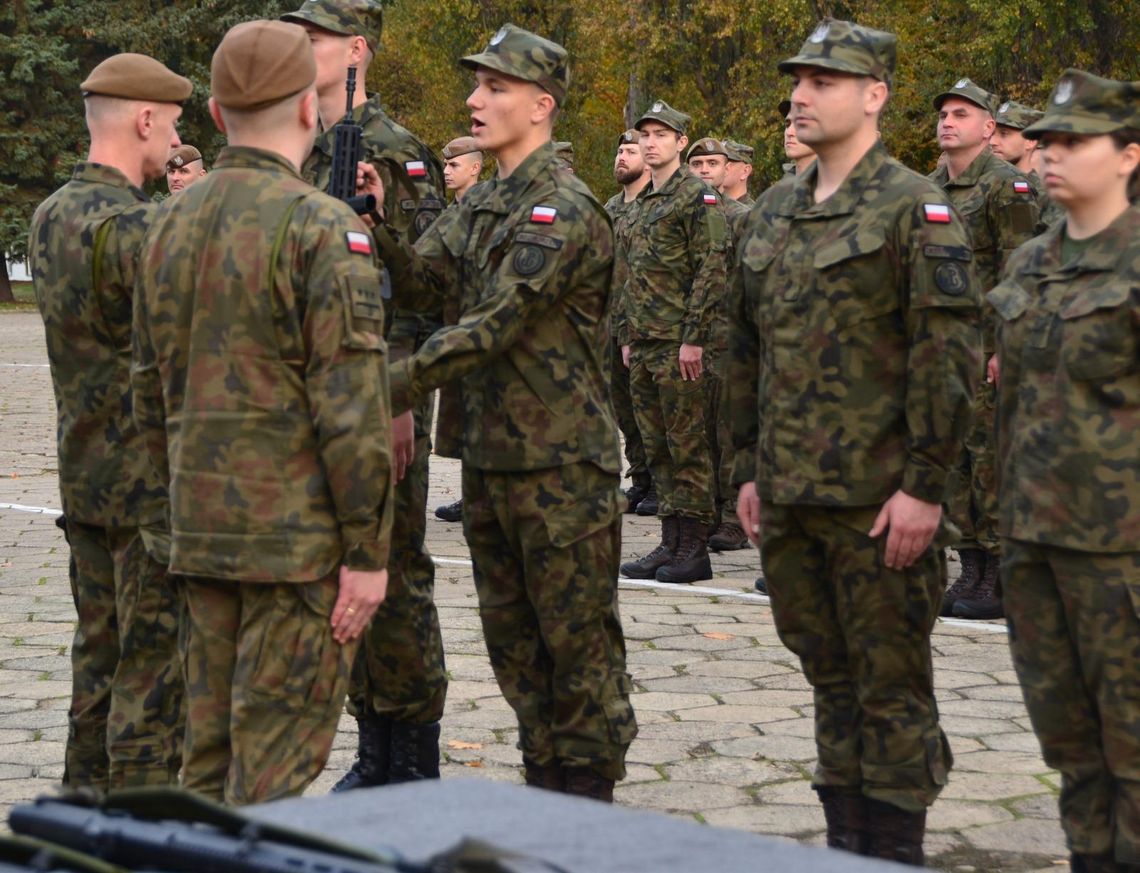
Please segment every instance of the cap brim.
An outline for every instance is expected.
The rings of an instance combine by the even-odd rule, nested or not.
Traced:
[[[1128,126],[1118,121],[1074,113],[1066,113],[1046,117],[1024,129],[1021,134],[1028,139],[1038,139],[1045,134],[1050,132],[1069,133],[1081,135],[1100,135],[1113,133],[1124,129]]]
[[[932,104],[935,110],[940,110],[942,104],[946,99],[953,98],[961,99],[983,109],[992,115],[994,114],[992,108],[965,94],[957,92],[945,92],[938,95],[932,100]]]
[[[349,31],[345,30],[333,20],[319,14],[298,12],[281,15],[279,20],[284,22],[298,24],[310,24],[332,33],[345,36],[356,35]]]
[[[459,61],[460,65],[469,69],[474,70],[481,67],[502,73],[520,81],[531,82],[554,96],[557,102],[561,103],[561,98],[551,92],[541,83],[533,79],[521,75],[515,70],[498,55],[488,52],[484,52],[474,55],[462,57]]]
[[[815,56],[798,55],[780,62],[777,66],[780,72],[788,74],[792,73],[796,67],[804,66],[817,68],[859,76],[865,76],[878,79],[865,69],[838,59]]]
[[[650,115],[646,115],[636,121],[633,127],[640,132],[642,124],[646,122],[654,122],[662,125],[684,136],[684,131],[680,128],[658,117]]]

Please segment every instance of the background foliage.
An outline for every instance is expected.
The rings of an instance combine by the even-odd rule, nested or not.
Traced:
[[[852,19],[899,34],[900,50],[895,92],[884,122],[884,139],[893,154],[922,172],[934,167],[932,96],[966,75],[997,93],[1041,106],[1061,70],[1071,65],[1118,79],[1140,80],[1140,23],[1133,0],[926,0],[827,2],[820,0],[593,0],[586,4],[531,0],[386,0],[385,41],[367,80],[369,91],[379,91],[390,114],[436,148],[466,131],[465,98],[471,86],[470,74],[456,65],[456,58],[480,49],[503,22],[510,21],[553,38],[569,48],[574,63],[572,89],[555,136],[574,142],[578,172],[603,199],[614,189],[611,173],[615,137],[655,98],[693,114],[692,136],[730,136],[756,147],[756,191],[779,177],[782,158],[781,122],[774,109],[789,87],[774,64],[793,53],[823,14]],[[28,221],[36,204],[65,180],[86,147],[79,83],[96,63],[119,50],[150,53],[196,83],[181,124],[182,139],[200,147],[210,163],[222,144],[205,111],[211,53],[226,30],[241,19],[278,16],[299,6],[299,0],[62,0],[5,0],[0,6],[0,253],[22,258]]]

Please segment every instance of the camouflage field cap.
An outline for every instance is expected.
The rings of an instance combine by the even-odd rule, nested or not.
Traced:
[[[297,24],[308,23],[327,31],[346,36],[362,36],[374,53],[377,49],[382,33],[382,5],[376,0],[305,0],[298,10],[281,16],[281,20]]]
[[[724,142],[728,160],[738,162],[749,164],[753,164],[754,149],[750,146],[727,138]]]
[[[570,72],[567,52],[562,46],[533,33],[510,24],[504,24],[492,38],[483,52],[462,58],[460,63],[469,68],[485,67],[538,85],[552,95],[559,106],[563,103],[569,86]]]
[[[1102,78],[1081,70],[1068,69],[1060,78],[1050,98],[1042,119],[1023,131],[1025,137],[1035,139],[1050,131],[1095,135],[1111,133],[1126,129],[1140,130],[1140,82],[1119,81]]]
[[[857,75],[871,76],[890,85],[895,71],[897,38],[894,34],[869,28],[844,20],[823,18],[807,39],[797,55],[778,63],[778,70],[789,74],[798,66],[812,66]]]
[[[473,153],[481,151],[474,138],[470,136],[463,136],[452,140],[443,147],[442,154],[444,160],[449,160],[462,155]]]
[[[1021,130],[1025,129],[1043,117],[1044,113],[1020,103],[1010,100],[1002,103],[998,108],[995,118],[996,123],[1000,126]]]
[[[691,116],[672,108],[665,101],[657,100],[652,103],[650,107],[637,121],[634,126],[639,132],[643,123],[650,121],[656,121],[674,130],[679,134],[684,135],[691,120]]]
[[[721,155],[728,159],[728,151],[723,141],[717,139],[712,137],[705,137],[694,142],[689,148],[685,158],[686,162],[695,157],[710,155]]]
[[[997,100],[995,96],[978,85],[968,78],[960,78],[950,89],[936,96],[932,102],[935,109],[940,110],[943,103],[951,97],[957,97],[968,101],[984,109],[993,116],[997,110]]]
[[[202,156],[199,150],[194,146],[187,144],[182,144],[173,150],[168,158],[166,167],[168,171],[185,166],[196,161],[202,161]]]
[[[193,88],[192,83],[187,79],[174,73],[157,60],[145,55],[133,53],[121,53],[106,59],[96,66],[80,86],[83,96],[96,95],[125,99],[169,103],[181,103],[189,97]]]
[[[637,144],[640,139],[640,133],[638,130],[631,128],[620,134],[618,138],[618,147],[629,144]]]
[[[238,24],[228,31],[215,51],[211,62],[211,94],[222,107],[243,110],[256,110],[267,107],[295,94],[312,85],[316,78],[316,67],[311,45],[304,31],[293,25],[279,21],[255,20]]]

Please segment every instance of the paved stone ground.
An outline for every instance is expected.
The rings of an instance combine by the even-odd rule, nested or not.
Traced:
[[[621,597],[640,732],[629,753],[629,776],[616,792],[617,802],[703,822],[821,844],[824,821],[808,782],[814,758],[812,696],[794,660],[778,641],[767,602],[750,588],[759,568],[754,550],[714,557],[715,580],[701,587],[680,589],[622,582]],[[69,684],[69,651],[74,615],[66,580],[66,546],[50,515],[10,507],[58,507],[54,438],[54,407],[38,317],[29,311],[0,314],[0,671],[0,810],[54,788],[61,776]],[[1066,855],[1056,811],[1057,777],[1043,764],[1021,700],[1001,623],[940,623],[934,637],[936,680],[943,721],[957,759],[950,783],[930,814],[927,848],[931,866],[951,871],[1041,871],[1058,869]],[[514,717],[499,695],[483,647],[468,556],[459,525],[429,521],[429,545],[437,560],[437,594],[451,679],[443,730],[444,778],[476,777],[521,783]],[[352,759],[355,725],[345,718],[328,768],[310,792],[324,793]],[[430,507],[457,498],[458,464],[435,459]],[[626,516],[624,554],[638,555],[656,540],[656,520]]]

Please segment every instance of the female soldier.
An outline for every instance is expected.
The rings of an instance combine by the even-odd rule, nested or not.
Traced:
[[[1044,185],[1066,212],[1065,220],[1016,250],[999,285],[987,297],[998,312],[1000,376],[998,422],[1000,529],[1003,539],[1002,579],[1014,661],[1029,713],[1047,763],[1061,772],[1060,816],[1072,853],[1072,871],[1140,872],[1140,204],[1133,202],[1140,158],[1140,82],[1115,82],[1071,69],[1058,81],[1044,118],[1024,131],[1026,136],[1043,140]]]

